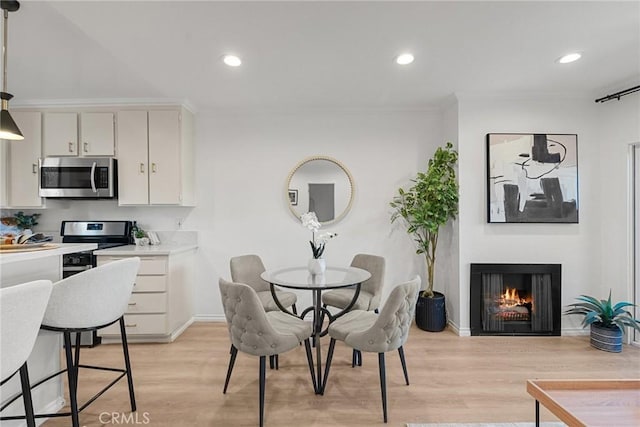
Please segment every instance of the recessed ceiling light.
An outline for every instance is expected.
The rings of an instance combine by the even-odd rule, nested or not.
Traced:
[[[573,52],[575,53],[570,53],[561,57],[557,60],[558,63],[565,64],[570,63],[576,61],[582,57],[581,53],[577,52]]]
[[[241,65],[242,63],[241,59],[237,56],[233,55],[224,55],[222,59],[225,64],[232,67],[236,67]]]
[[[414,60],[414,56],[410,53],[405,53],[398,55],[395,60],[396,63],[400,65],[406,65],[411,64]]]

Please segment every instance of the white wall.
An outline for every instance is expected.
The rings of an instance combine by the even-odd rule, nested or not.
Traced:
[[[603,198],[600,182],[601,156],[602,152],[595,104],[592,99],[513,99],[485,97],[481,98],[459,97],[459,175],[461,191],[459,225],[460,265],[460,311],[453,321],[465,335],[469,332],[469,279],[471,263],[562,263],[562,306],[568,305],[580,293],[604,293],[610,285],[619,290],[620,283],[602,283],[603,253],[601,241],[601,231],[607,219],[602,216]],[[486,133],[574,133],[578,135],[579,207],[579,224],[488,224],[486,217]],[[578,327],[575,319],[562,318],[563,330]],[[611,167],[624,167],[624,164]]]
[[[203,316],[222,313],[217,284],[218,276],[229,277],[228,261],[232,256],[250,253],[259,253],[268,269],[296,265],[305,265],[311,256],[309,245],[310,234],[289,211],[285,192],[288,173],[304,158],[317,155],[330,156],[342,162],[354,176],[355,200],[350,213],[341,221],[325,228],[340,235],[328,242],[325,254],[328,263],[347,265],[358,252],[379,254],[387,258],[385,297],[392,285],[406,280],[423,268],[409,237],[402,228],[389,223],[390,211],[388,204],[398,187],[406,184],[419,168],[424,168],[428,158],[440,143],[439,113],[420,112],[323,112],[232,114],[200,113],[197,118],[198,159],[197,170],[198,206],[190,217],[188,224],[199,231],[203,266],[197,292],[196,311]],[[310,305],[310,294],[302,292],[299,296],[301,306]]]
[[[602,202],[607,206],[603,213],[603,226],[600,232],[599,241],[602,248],[602,267],[599,282],[602,289],[612,288],[612,298],[617,301],[633,301],[633,282],[631,250],[633,241],[631,188],[630,145],[640,143],[640,96],[633,94],[622,98],[597,105],[596,110],[600,129],[598,135],[599,158],[602,165],[599,186]]]

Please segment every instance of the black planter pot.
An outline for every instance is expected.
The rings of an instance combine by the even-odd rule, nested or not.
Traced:
[[[595,348],[605,351],[618,353],[622,351],[622,343],[623,333],[618,327],[612,328],[603,327],[596,324],[591,324],[590,333],[590,344]]]
[[[443,330],[446,326],[447,321],[446,317],[445,298],[444,294],[438,292],[434,292],[434,296],[430,298],[419,296],[416,305],[416,310],[415,314],[417,326],[423,330],[433,332],[438,332]]]

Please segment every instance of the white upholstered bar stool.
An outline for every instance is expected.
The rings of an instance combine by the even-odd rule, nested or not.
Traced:
[[[408,338],[409,332],[414,316],[416,303],[420,289],[421,278],[417,277],[412,280],[401,284],[394,288],[385,303],[379,314],[369,311],[359,310],[351,311],[329,325],[328,332],[331,337],[323,383],[326,387],[336,340],[341,340],[354,349],[367,352],[378,353],[380,384],[382,397],[383,415],[384,422],[387,423],[386,375],[385,366],[385,352],[398,350],[404,374],[406,384],[409,385],[403,347]]]
[[[128,306],[141,258],[134,257],[112,262],[69,277],[54,284],[50,299],[43,319],[41,329],[62,332],[64,340],[64,347],[67,367],[53,376],[67,372],[70,404],[70,412],[40,415],[50,417],[71,416],[73,427],[79,427],[79,413],[119,380],[126,375],[128,383],[131,408],[132,412],[136,410],[134,391],[124,320],[124,314]],[[98,330],[119,321],[125,368],[100,367],[80,364],[80,340],[81,332]],[[121,373],[118,377],[80,407],[77,400],[78,375],[80,367]],[[72,333],[76,334],[75,346],[71,342]],[[71,351],[75,347],[75,352]]]
[[[31,396],[31,392],[27,366],[27,360],[33,349],[44,313],[51,293],[52,282],[48,280],[39,280],[22,284],[0,289],[0,385],[4,384],[19,371],[25,414],[26,421],[28,427],[35,427],[35,418]],[[4,410],[7,406],[21,396],[18,395],[4,403],[0,410]],[[15,419],[12,417],[3,417],[2,419]]]
[[[226,393],[238,350],[244,353],[259,357],[259,418],[261,427],[264,422],[264,409],[266,374],[266,356],[273,356],[292,350],[304,341],[307,359],[314,389],[316,388],[309,338],[312,333],[312,324],[299,318],[280,311],[265,311],[263,306],[254,289],[245,284],[229,282],[220,277],[219,282],[220,291],[231,342],[231,354],[223,392]]]

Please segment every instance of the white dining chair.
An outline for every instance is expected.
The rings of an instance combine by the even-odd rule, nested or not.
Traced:
[[[253,288],[245,284],[230,282],[220,278],[219,285],[221,296],[231,342],[231,352],[227,374],[223,390],[226,394],[238,351],[254,356],[259,356],[259,422],[262,427],[264,422],[264,406],[266,374],[266,358],[286,352],[298,347],[301,342],[305,343],[306,354],[314,389],[316,388],[309,338],[312,333],[312,324],[299,318],[280,311],[265,311],[261,301]]]
[[[370,278],[362,283],[358,297],[351,309],[354,310],[361,310],[378,312],[383,286],[385,270],[385,258],[381,256],[366,254],[356,254],[352,260],[351,266],[365,270],[371,274]],[[347,308],[353,299],[356,290],[349,288],[327,291],[322,296],[323,307],[331,306],[341,309]],[[354,350],[352,356],[352,367],[357,365],[362,366],[362,359],[360,351]]]
[[[409,381],[404,354],[403,345],[406,343],[414,316],[416,303],[420,289],[420,277],[414,279],[396,286],[389,296],[379,314],[370,311],[358,310],[351,311],[329,325],[328,332],[331,338],[326,364],[323,383],[326,387],[336,340],[342,341],[353,349],[366,352],[378,353],[380,384],[382,397],[383,415],[384,422],[387,423],[386,373],[385,366],[385,352],[398,350],[399,355],[403,370],[406,384],[409,385]]]

